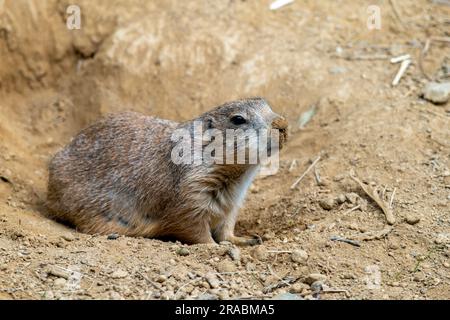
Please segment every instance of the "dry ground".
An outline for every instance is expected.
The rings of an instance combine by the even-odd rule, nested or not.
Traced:
[[[65,23],[65,8],[74,1],[0,1],[0,299],[107,299],[242,298],[271,297],[288,292],[311,299],[450,299],[450,105],[435,105],[420,98],[427,77],[449,81],[450,43],[433,41],[419,68],[420,53],[427,38],[449,36],[450,7],[425,0],[324,1],[300,0],[275,12],[268,9],[271,1],[241,0],[211,1],[105,1],[76,0],[82,11],[82,30],[67,30]],[[281,168],[276,175],[258,179],[250,191],[236,227],[239,234],[259,234],[265,242],[260,247],[236,249],[225,243],[219,246],[192,245],[122,237],[115,240],[80,233],[45,218],[42,204],[45,199],[48,161],[76,132],[106,113],[129,109],[176,120],[188,119],[216,105],[232,99],[255,95],[267,97],[276,111],[285,115],[291,124],[290,140],[281,157]],[[383,189],[387,203],[392,197],[396,223],[389,228],[380,209],[348,175],[353,171],[368,187]],[[410,53],[413,62],[397,87],[390,86],[399,65],[389,64],[389,57]],[[366,23],[370,3],[381,7],[382,30],[368,30]],[[297,119],[313,105],[317,105],[317,113],[302,130]],[[320,154],[320,160],[293,191],[290,186]],[[332,240],[333,235],[359,241],[360,246]]]

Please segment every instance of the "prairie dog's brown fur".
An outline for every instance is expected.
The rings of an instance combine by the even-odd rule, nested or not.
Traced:
[[[254,244],[255,240],[234,236],[234,225],[246,192],[257,172],[258,164],[175,164],[170,157],[175,143],[170,139],[175,129],[185,128],[190,130],[194,121],[201,121],[211,128],[221,130],[242,128],[265,129],[275,128],[280,130],[280,146],[286,139],[287,122],[271,110],[267,102],[261,98],[251,98],[227,103],[203,114],[194,120],[181,123],[160,119],[131,112],[110,115],[80,132],[69,145],[55,155],[49,167],[48,199],[47,203],[51,217],[71,223],[81,232],[106,234],[115,233],[131,236],[156,237],[172,237],[187,243],[209,243],[226,240],[236,244]],[[237,125],[229,119],[237,115],[242,116],[247,123]]]

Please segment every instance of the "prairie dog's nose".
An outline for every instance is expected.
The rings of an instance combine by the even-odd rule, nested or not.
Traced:
[[[272,129],[279,130],[279,145],[280,149],[283,147],[286,142],[288,138],[288,123],[286,119],[284,117],[277,115],[277,116],[272,122]]]
[[[288,126],[288,123],[285,118],[279,115],[276,115],[276,116],[272,122],[272,127],[273,129],[286,130]]]

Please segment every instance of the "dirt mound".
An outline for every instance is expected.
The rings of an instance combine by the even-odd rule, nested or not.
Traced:
[[[270,297],[289,292],[309,298],[449,299],[450,295],[450,103],[437,106],[419,98],[428,78],[447,82],[450,51],[448,44],[448,7],[425,1],[401,1],[395,11],[387,1],[379,3],[382,15],[382,30],[367,29],[368,3],[299,1],[273,12],[262,1],[114,1],[77,1],[82,13],[81,30],[69,30],[66,26],[68,0],[38,1],[0,1],[0,143],[0,298],[64,299],[81,298],[126,298],[145,299]],[[235,248],[228,244],[185,246],[179,243],[121,237],[115,240],[80,233],[45,218],[42,206],[46,194],[47,164],[51,156],[79,130],[106,113],[133,110],[177,120],[188,119],[220,103],[237,98],[256,95],[268,98],[276,112],[286,115],[291,125],[291,138],[281,160],[281,167],[276,176],[259,178],[250,191],[236,227],[239,234],[259,234],[265,243],[257,248]],[[350,172],[358,175],[368,188],[379,189],[387,203],[392,202],[396,224],[389,229],[380,209],[349,176]],[[413,62],[396,88],[390,84],[400,65],[389,63],[389,58],[410,53]],[[320,160],[294,190],[289,187],[320,154]],[[315,114],[304,128],[299,128],[299,118],[315,104]],[[420,56],[427,39],[433,39],[424,57]],[[318,282],[323,285],[321,294],[317,295]]]

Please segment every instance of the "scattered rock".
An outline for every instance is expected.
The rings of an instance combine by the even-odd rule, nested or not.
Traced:
[[[450,243],[450,233],[438,233],[434,241],[437,244],[445,244]]]
[[[297,250],[292,251],[291,255],[291,259],[292,261],[300,264],[304,264],[307,262],[308,256],[307,252],[301,249],[297,249]]]
[[[317,281],[325,282],[327,280],[327,276],[323,275],[319,273],[311,273],[305,278],[304,282],[310,285]]]
[[[289,291],[292,293],[296,293],[299,294],[303,293],[311,288],[310,287],[310,286],[304,283],[298,282],[296,283],[295,283],[291,286]]]
[[[313,282],[310,286],[310,287],[313,293],[318,293],[323,290],[323,285],[324,285],[322,281],[317,281]]]
[[[63,288],[66,284],[66,279],[62,278],[57,278],[53,283],[55,287],[59,288]]]
[[[415,275],[413,279],[416,282],[422,282],[426,280],[426,278],[424,274],[420,273],[419,273]]]
[[[338,182],[339,182],[345,179],[346,175],[344,174],[339,174],[333,177],[333,181]]]
[[[70,275],[70,271],[68,271],[62,268],[55,266],[49,266],[46,272],[47,272],[48,275],[51,275],[60,278],[68,279]]]
[[[266,232],[264,235],[263,233],[262,240],[266,241],[271,240],[275,238],[275,233],[273,231],[270,231]]]
[[[333,209],[336,204],[335,199],[331,198],[327,198],[319,201],[319,205],[324,209],[326,210],[330,210]]]
[[[251,254],[254,258],[260,261],[265,261],[268,259],[268,255],[269,255],[265,246],[261,245],[256,247],[252,250]]]
[[[423,97],[427,100],[432,102],[436,104],[442,104],[446,103],[449,99],[450,95],[450,82],[439,83],[433,82],[429,82],[425,87],[423,93]]]
[[[162,293],[161,298],[159,299],[164,300],[169,300],[174,299],[174,292],[170,290],[167,291]]]
[[[110,299],[113,300],[123,300],[123,298],[119,293],[115,291],[111,291],[109,294]]]
[[[128,276],[128,272],[120,269],[119,269],[115,271],[111,274],[111,278],[117,279],[124,278]]]
[[[49,300],[55,299],[54,298],[54,293],[51,291],[45,291],[44,295],[44,299]]]
[[[217,295],[219,300],[226,300],[230,299],[230,297],[227,291],[226,290],[222,290],[217,293]]]
[[[107,238],[109,240],[115,240],[119,238],[119,234],[115,233],[108,235]]]
[[[342,275],[342,279],[348,279],[353,280],[357,279],[357,276],[355,274],[349,273],[345,273]]]
[[[256,269],[256,265],[254,263],[248,262],[247,262],[245,266],[246,271],[251,272],[251,271],[255,271]]]
[[[407,214],[406,217],[406,222],[411,225],[415,225],[416,224],[420,221],[420,217],[416,215],[411,214]]]
[[[304,299],[300,296],[296,294],[288,293],[282,293],[273,297],[272,300],[302,300]]]
[[[217,300],[220,298],[217,295],[208,293],[204,293],[200,295],[197,298],[197,300]]]
[[[75,238],[72,234],[68,233],[70,234],[65,234],[61,236],[61,238],[69,242],[74,241],[75,239]]]
[[[360,198],[359,195],[353,192],[351,193],[349,193],[345,194],[345,196],[348,202],[352,204],[356,204],[358,203]]]
[[[17,240],[17,239],[25,237],[25,233],[23,233],[23,232],[19,230],[16,230],[12,232],[11,236],[10,236],[12,240]]]
[[[443,178],[444,181],[443,181],[445,185],[450,185],[450,171],[446,171],[445,173],[444,171]]]
[[[393,239],[389,240],[388,244],[388,248],[392,250],[398,250],[401,246],[400,247],[400,242],[396,239]]]
[[[211,287],[212,288],[218,288],[220,284],[220,283],[216,275],[211,273],[208,273],[205,277],[206,280]]]
[[[346,196],[344,194],[340,194],[336,199],[336,202],[339,204],[345,203],[346,201]]]
[[[225,260],[218,264],[217,269],[220,273],[229,273],[236,272],[237,269],[235,265],[231,261]]]
[[[156,282],[161,283],[165,282],[167,280],[167,276],[163,275],[159,275],[156,279]]]
[[[239,262],[241,260],[241,256],[240,249],[236,247],[230,247],[227,252],[230,257],[235,261]]]
[[[181,247],[183,248],[179,248],[177,251],[177,254],[181,256],[187,256],[191,253],[190,252],[187,248]]]

